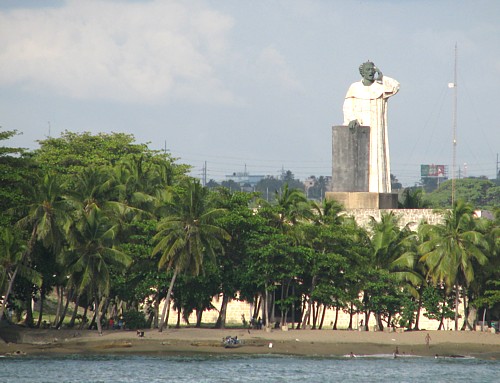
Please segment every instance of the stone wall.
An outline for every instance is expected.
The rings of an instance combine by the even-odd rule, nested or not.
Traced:
[[[382,214],[385,213],[394,212],[400,219],[401,228],[407,224],[410,224],[410,229],[415,230],[421,222],[426,222],[430,224],[435,224],[442,223],[443,217],[441,213],[439,213],[432,209],[350,209],[345,211],[345,214],[353,217],[360,226],[367,228],[372,216],[376,221],[380,221]]]
[[[247,322],[249,322],[253,311],[250,303],[233,300],[229,302],[227,311],[226,324],[231,325],[243,325],[242,316],[243,314]],[[439,326],[439,321],[429,319],[423,315],[424,310],[422,310],[419,321],[419,328],[422,330],[437,330]],[[340,310],[338,314],[337,327],[339,330],[348,328],[350,318],[348,314]],[[334,309],[328,309],[325,314],[325,318],[323,324],[324,329],[332,328],[336,314]],[[218,310],[211,310],[203,313],[202,323],[215,323],[218,317]],[[175,326],[177,321],[177,312],[172,308],[169,318],[169,326]],[[358,329],[361,319],[364,319],[364,315],[354,315],[352,325],[353,329]],[[371,332],[376,325],[375,316],[372,313],[368,326]],[[454,322],[451,320],[445,320],[444,325],[446,330],[454,329]],[[193,325],[196,323],[196,316],[194,312],[189,319],[190,324]],[[220,308],[221,301],[215,298],[212,302],[217,309]],[[461,305],[459,311],[462,316],[459,323],[460,328],[463,322],[463,305]],[[185,321],[181,320],[182,325],[186,325]]]

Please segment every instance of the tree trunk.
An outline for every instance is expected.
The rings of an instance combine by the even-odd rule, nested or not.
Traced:
[[[88,309],[88,305],[86,305],[84,309],[84,312],[82,316],[82,321],[79,328],[80,330],[84,328],[86,322],[88,321],[87,316]]]
[[[470,304],[469,300],[467,296],[467,291],[465,287],[463,289],[463,295],[464,317],[464,321],[461,330],[473,330],[473,325],[475,321],[476,314],[476,310],[471,310],[470,308]]]
[[[458,331],[458,319],[459,313],[458,315],[459,303],[459,287],[457,283],[455,286],[455,331]]]
[[[229,301],[229,296],[223,292],[221,306],[218,318],[215,325],[215,328],[221,329],[225,329],[226,319],[227,310],[227,306]]]
[[[38,318],[36,326],[36,328],[40,328],[42,322],[44,305],[45,301],[45,290],[46,292],[45,284],[43,281],[40,290],[40,309]]]
[[[321,318],[319,326],[319,330],[321,330],[323,326],[324,321],[326,313],[327,307],[328,306],[324,305]]]
[[[25,324],[29,327],[33,327],[33,317],[32,302],[32,298],[31,293],[28,293],[26,299],[26,313]]]
[[[350,303],[349,312],[349,321],[348,330],[352,330],[353,328],[352,323],[353,325],[353,320],[354,310],[353,308],[354,306],[352,302]],[[359,325],[358,323],[357,325]]]
[[[365,322],[364,326],[366,331],[370,330],[369,329],[369,320],[371,313],[368,309],[365,313]]]
[[[267,281],[265,284],[265,293],[264,302],[265,314],[264,312],[265,317],[263,319],[265,322],[265,326],[266,328],[270,328],[270,321],[268,316],[269,312],[269,305],[268,301],[269,299],[269,295],[267,290],[268,286]]]
[[[158,285],[157,292],[154,303],[154,322],[153,326],[154,328],[158,328],[159,322],[159,311],[160,297],[161,287],[159,286]]]
[[[67,292],[67,297],[66,302],[59,321],[56,326],[57,329],[60,329],[66,316],[68,307],[71,300],[73,296],[73,289],[71,289],[71,290]]]
[[[55,329],[57,323],[58,323],[59,318],[61,309],[61,304],[63,297],[62,288],[63,287],[58,285],[57,287],[56,285],[56,297],[57,295],[56,311],[55,315],[52,325]]]
[[[338,318],[339,310],[338,303],[335,309],[335,318],[332,330],[337,330],[337,328]],[[350,325],[352,321],[353,320],[351,320]],[[351,317],[352,319],[352,316]]]
[[[302,320],[301,327],[301,329],[305,329],[307,324],[309,321],[311,313],[312,307],[311,298],[309,298],[309,300],[307,302],[307,308]]]
[[[485,306],[483,313],[483,318],[481,326],[481,332],[485,331],[484,330],[484,325],[486,314],[486,308]]]
[[[473,306],[471,307],[469,303],[468,308],[467,323],[467,327],[470,331],[471,330],[475,331],[475,326],[477,323],[477,309]]]
[[[276,322],[275,317],[276,296],[276,291],[274,288],[272,292],[271,310],[270,319],[270,323],[273,325],[271,326],[272,328],[275,322]]]
[[[181,308],[179,308],[177,312],[177,319],[176,328],[180,328],[181,314]]]
[[[415,319],[415,324],[413,328],[415,331],[419,331],[419,325],[420,315],[422,304],[422,300],[420,296],[419,297],[418,306]]]
[[[100,311],[100,302],[97,293],[97,291],[94,292],[95,296],[95,317],[98,333],[101,337],[102,335],[102,327]]]
[[[202,327],[201,326],[203,311],[205,311],[201,308],[200,308],[196,310],[196,323],[195,327],[198,328]]]
[[[4,297],[2,305],[0,305],[0,321],[3,317],[4,313],[7,302],[13,286],[14,282],[19,270],[19,264],[23,264],[26,259],[31,253],[36,240],[37,226],[35,225],[32,230],[30,239],[28,243],[28,247],[23,254],[21,258],[9,280],[9,281],[5,294],[4,292]]]
[[[254,310],[253,317],[257,319],[259,311],[260,311],[262,304],[262,295],[258,294],[257,294],[255,298],[255,302],[256,302]]]
[[[303,318],[302,325],[301,324],[302,329],[305,329],[306,325],[306,323],[308,323],[310,319],[312,302],[312,294],[314,290],[317,278],[316,274],[315,276],[313,276],[311,283],[310,295],[308,303],[308,305],[306,313]]]
[[[159,332],[162,332],[165,325],[166,314],[169,309],[171,297],[171,295],[177,274],[177,269],[174,269],[174,273],[170,283],[166,298],[165,299],[165,304],[163,308],[162,313],[161,320],[159,326]]]
[[[0,321],[3,317],[3,316],[7,302],[13,286],[13,284],[19,269],[19,264],[15,269],[12,275],[9,280],[6,291],[5,291],[2,305],[0,305]]]
[[[379,330],[382,331],[384,330],[384,326],[382,321],[382,317],[380,313],[376,313],[375,316],[377,324]]]
[[[80,297],[78,294],[76,297],[75,303],[75,307],[73,311],[72,316],[69,323],[69,327],[72,328],[74,327],[74,322],[75,324],[76,317],[78,313],[79,305],[79,301]]]
[[[92,319],[89,324],[87,328],[90,330],[94,327],[95,324],[96,326],[96,316],[97,310],[94,310],[93,312]]]
[[[320,309],[320,305],[318,302],[314,302],[312,308],[312,319],[313,317],[312,329],[316,329],[317,321]]]
[[[446,297],[447,299],[446,293],[445,293],[443,301],[443,305],[442,310],[441,317],[439,325],[438,330],[442,330],[440,329],[444,328],[444,319],[445,313]]]

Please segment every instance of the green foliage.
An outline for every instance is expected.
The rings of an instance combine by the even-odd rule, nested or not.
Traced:
[[[201,314],[206,310],[210,310],[214,309],[211,299],[219,293],[220,278],[217,266],[214,263],[208,262],[204,266],[204,273],[197,276],[187,275],[180,275],[176,282],[173,295],[174,306],[178,309],[182,310],[184,319],[188,322],[189,316],[195,309],[201,321]],[[200,322],[195,325],[199,326]]]
[[[476,223],[473,213],[472,205],[459,200],[452,210],[444,212],[444,223],[436,225],[424,225],[424,230],[429,234],[429,239],[420,245],[419,249],[422,255],[420,261],[425,263],[434,282],[444,282],[448,289],[452,288],[458,280],[458,284],[469,285],[474,279],[474,269],[477,264],[485,265],[488,260],[485,254],[489,246],[482,234],[476,230]]]
[[[64,131],[59,138],[50,138],[38,141],[41,147],[34,152],[36,161],[44,168],[49,168],[63,174],[73,173],[78,175],[84,169],[91,166],[113,165],[126,155],[131,154],[140,154],[148,151],[146,144],[134,144],[134,138],[132,135],[123,133],[100,133],[94,136],[90,132],[76,133]]]
[[[9,209],[20,207],[27,202],[27,197],[24,191],[24,186],[26,181],[30,180],[37,170],[24,149],[20,148],[15,148],[4,146],[0,146],[0,226],[12,224],[13,219],[9,213]],[[15,131],[0,131],[0,141],[9,139],[19,133]]]
[[[500,281],[496,280],[488,281],[486,289],[483,296],[479,298],[474,301],[474,305],[477,307],[484,307],[493,308],[496,306],[500,306]]]
[[[146,320],[143,312],[135,310],[129,310],[123,313],[123,319],[125,323],[125,327],[132,330],[143,329],[147,327],[147,322]]]
[[[388,317],[400,312],[403,302],[403,294],[397,281],[387,271],[383,270],[372,269],[366,271],[364,274],[364,280],[362,284],[362,289],[364,293],[362,304],[363,304],[363,310],[367,312],[370,311]]]
[[[59,138],[43,140],[32,158],[19,148],[0,148],[0,202],[4,215],[1,228],[23,216],[14,232],[0,230],[0,284],[3,296],[16,271],[19,276],[8,302],[23,311],[33,296],[37,298],[54,287],[66,294],[75,291],[82,307],[103,300],[135,309],[145,303],[151,315],[160,300],[170,296],[185,318],[196,311],[199,324],[203,310],[210,309],[212,296],[252,301],[266,292],[273,292],[275,308],[284,321],[292,308],[324,307],[376,313],[382,319],[399,319],[400,326],[413,324],[420,297],[429,316],[438,320],[451,316],[454,306],[452,288],[459,285],[476,307],[489,307],[488,313],[494,315],[499,306],[498,287],[494,282],[499,278],[499,212],[494,221],[474,218],[470,204],[458,204],[444,215],[446,221],[440,225],[421,225],[417,234],[399,225],[395,214],[383,214],[380,222],[373,222],[368,232],[342,213],[342,207],[331,201],[308,201],[293,173],[285,172],[280,179],[271,177],[262,181],[258,189],[264,200],[257,198],[257,193],[243,193],[237,188],[206,188],[186,176],[186,166],[174,164],[174,159],[135,143],[133,136],[124,134],[65,133]],[[469,198],[486,203],[498,199],[498,191],[485,180],[465,180],[460,186]],[[409,208],[424,207],[425,200],[419,190],[406,190],[404,204]],[[128,328],[145,328],[144,314],[129,309],[125,317]],[[319,196],[325,180],[320,177],[309,190],[309,197]],[[424,276],[436,283],[434,287],[426,289]],[[10,138],[14,132],[0,132],[0,140]]]
[[[500,205],[500,187],[491,181],[486,179],[478,178],[466,178],[456,180],[455,191],[456,200],[462,199],[474,205],[476,209],[482,209],[487,210]],[[446,208],[451,207],[451,193],[452,181],[450,180],[441,184],[438,189],[424,196],[424,200],[432,205],[430,206]]]
[[[400,317],[398,322],[399,326],[404,327],[411,329],[411,324],[415,323],[417,308],[418,310],[418,303],[407,291],[401,299],[401,304]]]
[[[187,179],[177,191],[173,199],[166,216],[159,222],[158,231],[154,238],[156,244],[152,254],[162,254],[158,264],[159,269],[175,268],[180,272],[190,272],[194,275],[198,275],[202,268],[205,254],[215,260],[215,251],[222,249],[222,241],[231,239],[229,235],[224,229],[216,225],[216,219],[224,213],[223,209],[211,208],[208,198],[209,190],[202,187],[198,181]]]
[[[422,305],[425,311],[423,315],[430,319],[440,321],[444,318],[445,319],[454,319],[454,298],[446,295],[445,289],[441,288],[437,288],[432,286],[427,286],[424,290],[422,294]]]
[[[431,207],[430,202],[424,200],[424,194],[423,189],[415,188],[405,188],[401,196],[402,201],[398,202],[399,208],[408,209],[422,209]]]

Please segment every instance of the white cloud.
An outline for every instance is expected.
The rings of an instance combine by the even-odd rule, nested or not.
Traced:
[[[233,96],[217,78],[215,65],[226,56],[226,39],[233,26],[233,20],[226,15],[206,9],[195,2],[173,2],[155,1],[144,3],[111,2],[100,0],[71,0],[63,8],[21,9],[0,12],[0,44],[3,48],[0,54],[0,84],[12,83],[39,92],[45,89],[51,89],[64,96],[86,99],[97,98],[129,102],[155,103],[168,98],[176,98],[201,100],[206,98],[215,103],[233,103]]]
[[[263,79],[273,84],[277,84],[286,89],[296,89],[300,88],[300,84],[293,72],[289,67],[283,55],[278,50],[273,47],[265,47],[260,53],[257,59],[257,66],[258,72]]]

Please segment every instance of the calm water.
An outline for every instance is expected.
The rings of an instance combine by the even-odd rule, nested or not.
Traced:
[[[358,358],[313,358],[277,356],[187,356],[183,357],[163,356],[86,356],[77,355],[61,357],[36,357],[0,358],[0,383],[33,382],[107,382],[149,382],[255,382],[263,383],[272,382],[386,382],[500,382],[500,362],[474,359],[438,359],[419,357],[409,357],[394,359],[384,355]]]

